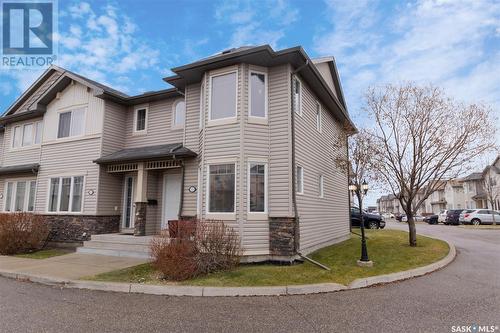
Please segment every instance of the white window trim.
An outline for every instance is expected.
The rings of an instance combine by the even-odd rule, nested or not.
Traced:
[[[298,169],[300,168],[301,183],[301,187],[300,192],[298,188],[296,189],[296,193],[301,195],[304,194],[304,168],[302,166],[298,165],[296,166],[297,170],[295,171],[297,174]],[[298,187],[298,179],[296,179],[296,184],[297,186]]]
[[[248,114],[249,122],[251,123],[264,124],[268,124],[268,103],[269,99],[268,88],[268,73],[263,71],[253,70],[255,69],[249,69],[248,74]],[[251,91],[252,93],[251,86],[251,75],[252,73],[264,75],[265,79],[265,83],[264,87],[265,91],[265,116],[263,117],[255,116],[251,114]]]
[[[41,120],[37,120],[39,121],[28,122],[20,124],[13,126],[11,131],[12,135],[10,149],[11,151],[26,150],[35,148],[39,148],[43,139],[43,121]],[[33,126],[32,133],[32,144],[28,145],[23,145],[24,128],[28,125],[32,125]],[[42,133],[41,138],[41,142],[39,143],[35,143],[36,133],[36,128],[38,123],[41,123],[42,125],[41,129]],[[15,130],[16,128],[20,128],[21,132],[20,134],[21,136],[20,145],[19,147],[15,147]]]
[[[172,105],[171,124],[171,128],[174,129],[183,129],[185,126],[186,121],[187,107],[186,100],[185,98],[183,99],[176,99]],[[175,124],[176,108],[176,107],[180,102],[184,102],[185,106],[184,115],[184,123],[182,124]],[[147,115],[148,111],[146,111],[146,117],[147,119]]]
[[[86,134],[86,123],[87,109],[86,105],[78,105],[80,106],[75,106],[59,109],[57,112],[57,125],[55,136],[55,140],[71,140],[76,138],[77,139],[85,136]],[[73,111],[78,110],[83,108],[84,112],[82,133],[79,135],[71,135],[71,125],[73,121]],[[58,137],[60,116],[62,113],[67,113],[71,111],[70,132],[69,136],[60,138]]]
[[[268,161],[261,159],[249,159],[247,165],[247,209],[248,219],[257,219],[262,218],[267,219],[268,213]],[[264,181],[264,187],[265,191],[264,194],[264,212],[254,212],[250,211],[250,180],[251,176],[250,172],[251,164],[262,164],[265,166]]]
[[[316,130],[320,133],[322,133],[322,127],[323,123],[322,119],[323,117],[323,113],[322,106],[319,101],[316,101],[316,113],[315,117],[316,121]],[[318,110],[319,108],[319,112],[318,114]],[[319,119],[318,117],[319,115]]]
[[[146,135],[147,133],[148,127],[149,109],[149,105],[139,105],[141,106],[136,106],[134,107],[133,122],[133,131],[132,135]],[[145,120],[145,126],[144,130],[137,130],[137,117],[138,111],[143,109],[147,110],[146,111]]]
[[[24,179],[21,178],[17,179],[6,179],[4,182],[4,188],[3,193],[4,191],[3,204],[3,213],[14,213],[18,212],[14,210],[17,191],[17,182],[26,182],[25,195],[23,204],[23,208],[22,212],[28,212],[30,213],[35,212],[36,200],[37,191],[38,187],[37,180],[34,178],[28,178]],[[34,206],[32,211],[28,211],[29,200],[30,192],[30,183],[35,180]],[[7,183],[13,183],[13,187],[11,196],[10,211],[6,211],[7,193]]]
[[[238,186],[237,187],[238,177],[238,165],[235,159],[218,159],[206,163],[206,174],[207,178],[206,183],[206,205],[205,210],[206,218],[210,219],[231,220],[235,220],[236,218],[237,192]],[[233,212],[209,212],[210,206],[210,165],[218,165],[220,164],[234,164],[235,168],[234,198],[234,208]]]
[[[202,196],[202,192],[201,188],[203,172],[201,164],[198,166],[197,175],[197,190],[196,194],[197,198],[197,209],[196,207],[197,214],[197,218],[200,219],[201,219],[202,211],[202,202],[201,204]]]
[[[63,175],[52,176],[48,176],[48,182],[46,204],[46,213],[53,215],[83,215],[86,190],[86,176],[82,174],[75,174],[67,175],[61,174]],[[83,177],[82,195],[81,210],[77,212],[71,211],[73,199],[73,194],[74,178],[77,177]],[[61,196],[62,186],[62,178],[71,178],[70,193],[70,198],[68,207],[68,211],[60,211]],[[50,187],[52,178],[59,178],[57,210],[55,211],[49,211],[50,199]]]
[[[299,96],[299,110],[294,110],[294,112],[300,116],[303,116],[303,91],[304,87],[302,81],[296,76],[295,75],[295,79],[298,83],[299,82],[300,87]],[[292,98],[293,100],[293,95]]]
[[[208,113],[208,126],[228,124],[237,122],[238,112],[238,86],[239,84],[238,69],[234,69],[214,74],[209,75],[209,83],[208,106],[209,108]],[[235,100],[235,115],[230,117],[216,119],[212,119],[212,86],[213,86],[212,82],[214,77],[227,75],[232,73],[236,73],[235,95],[236,99]]]
[[[318,178],[319,186],[319,198],[324,198],[324,175],[322,174],[320,174]]]

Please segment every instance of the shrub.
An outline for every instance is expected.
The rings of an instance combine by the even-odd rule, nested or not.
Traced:
[[[0,215],[0,254],[7,255],[19,253],[23,253],[43,248],[47,239],[49,232],[49,227],[44,218],[41,216],[30,213],[5,213]]]
[[[176,234],[179,238],[170,238],[167,232],[163,232],[152,240],[151,245],[151,250],[154,268],[161,272],[165,278],[178,281],[188,279],[199,275],[217,271],[226,270],[233,268],[238,265],[242,253],[239,236],[231,227],[227,226],[221,221],[200,221],[179,221],[176,226]]]

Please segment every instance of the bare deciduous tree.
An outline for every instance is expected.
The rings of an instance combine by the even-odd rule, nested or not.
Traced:
[[[497,186],[496,179],[492,177],[490,167],[487,167],[483,173],[483,179],[482,183],[486,196],[487,200],[490,205],[492,210],[499,209],[497,206],[497,201],[500,195]],[[493,224],[496,225],[497,223],[496,218],[494,213],[492,211]]]
[[[420,87],[410,83],[398,86],[390,85],[383,88],[369,90],[366,96],[366,109],[374,118],[374,128],[371,134],[376,157],[374,166],[378,177],[396,196],[408,218],[410,246],[416,246],[416,229],[414,219],[417,211],[427,198],[442,184],[441,180],[453,178],[466,171],[477,156],[494,149],[495,145],[495,122],[492,118],[492,110],[484,105],[459,103],[446,96],[441,89],[431,86]]]

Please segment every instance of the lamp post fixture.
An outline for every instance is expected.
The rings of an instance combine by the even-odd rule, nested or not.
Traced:
[[[358,265],[361,266],[371,267],[374,264],[369,260],[366,243],[365,232],[364,220],[362,206],[362,198],[367,194],[369,187],[366,181],[367,180],[363,180],[362,184],[357,184],[352,181],[349,185],[349,191],[358,198],[358,204],[360,211],[360,218],[361,240],[361,257],[358,261]]]

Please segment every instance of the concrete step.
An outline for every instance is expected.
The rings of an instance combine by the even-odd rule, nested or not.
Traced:
[[[101,234],[99,235],[92,235],[90,241],[85,241],[83,247],[76,248],[78,253],[85,253],[106,255],[150,259],[150,243],[154,236],[143,236],[137,237],[132,235],[114,234]]]
[[[149,245],[130,243],[116,242],[100,241],[93,240],[89,241],[84,241],[84,247],[87,248],[101,249],[118,250],[137,252],[149,252],[150,250]]]
[[[82,247],[80,247],[76,249],[78,253],[82,253],[100,255],[112,256],[125,257],[136,258],[147,259],[151,259],[149,253],[129,251],[125,251],[105,249],[98,249]]]

